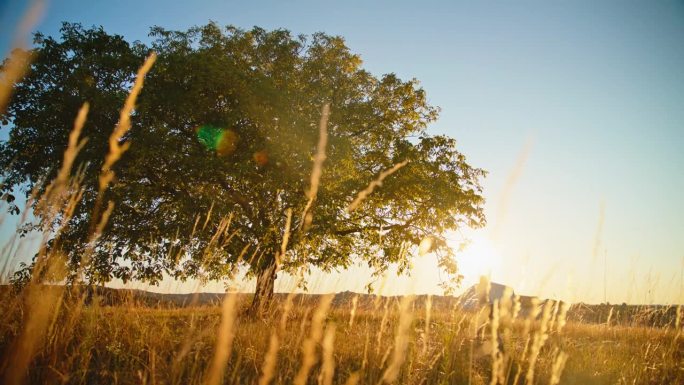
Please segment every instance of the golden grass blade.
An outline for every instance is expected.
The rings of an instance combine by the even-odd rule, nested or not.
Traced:
[[[333,298],[333,295],[326,295],[321,298],[320,303],[313,315],[310,328],[310,334],[302,343],[302,364],[293,382],[296,385],[306,385],[310,371],[317,361],[316,347],[321,340],[323,333],[323,325],[329,308]]]
[[[322,344],[322,358],[323,358],[321,374],[319,383],[326,385],[332,385],[335,368],[335,363],[333,354],[335,334],[335,326],[331,324],[326,329]]]
[[[119,121],[109,138],[109,151],[105,158],[105,161],[102,167],[99,179],[99,187],[101,192],[105,190],[114,177],[111,167],[119,160],[122,155],[130,146],[130,142],[120,143],[124,135],[129,131],[131,126],[130,117],[135,107],[136,100],[142,89],[145,77],[156,60],[156,54],[153,52],[148,56],[143,65],[139,68],[134,85],[125,101],[123,108],[120,111]]]
[[[75,159],[87,142],[87,138],[80,138],[89,110],[89,104],[85,103],[80,109],[74,122],[74,126],[69,135],[67,146],[64,153],[62,164],[55,178],[46,189],[45,192],[38,202],[38,211],[42,212],[45,218],[53,218],[59,210],[63,208],[65,198],[67,202],[66,206],[63,210],[64,214],[61,227],[66,226],[67,222],[71,217],[76,207],[80,203],[82,192],[80,186],[83,176],[80,172],[72,178],[71,173]]]
[[[286,216],[286,222],[280,249],[279,258],[282,260],[285,256],[287,251],[287,247],[289,242],[291,227],[292,209],[288,209]]]
[[[6,63],[2,75],[3,77],[0,81],[0,114],[5,112],[9,100],[13,90],[13,86],[25,76],[32,60],[31,54],[23,50],[16,50]],[[21,49],[26,46],[25,42],[31,31],[37,24],[41,18],[45,8],[45,2],[41,0],[34,0],[27,11],[24,15],[18,27],[16,35],[11,47]]]
[[[353,327],[354,321],[354,317],[355,317],[358,304],[358,295],[355,295],[352,299],[352,306],[350,312],[350,316],[348,326],[351,329]]]
[[[39,285],[30,285],[26,290],[25,294],[27,310],[29,314],[21,332],[10,348],[12,353],[8,361],[4,362],[5,365],[0,369],[0,373],[4,373],[4,377],[0,383],[8,385],[18,385],[23,383],[28,371],[29,365],[33,359],[36,353],[44,342],[49,324],[55,309],[59,306],[58,302],[61,297],[62,290],[58,288],[54,290],[50,287]]]
[[[409,342],[409,332],[413,319],[413,315],[411,310],[411,306],[414,300],[414,296],[404,296],[400,302],[399,313],[399,323],[396,331],[391,361],[382,376],[381,383],[386,383],[391,384],[397,381],[401,368],[406,359]]]
[[[258,385],[269,385],[275,376],[275,371],[277,363],[277,358],[278,350],[280,346],[278,335],[274,332],[270,338],[268,351],[267,351],[262,368],[262,374],[259,380]]]
[[[429,340],[430,336],[430,325],[432,313],[432,295],[428,295],[425,304],[425,322],[423,336],[423,346],[422,353],[425,357],[428,349]]]
[[[142,66],[138,70],[134,84],[125,101],[124,105],[120,111],[119,121],[108,139],[109,149],[101,169],[99,177],[99,192],[95,202],[91,220],[90,231],[90,237],[96,232],[97,228],[102,222],[100,216],[100,211],[104,192],[114,178],[113,166],[127,150],[130,146],[130,142],[120,143],[123,137],[131,129],[131,124],[130,117],[135,107],[136,100],[142,89],[146,75],[150,70],[156,60],[156,53],[152,52],[146,59]],[[88,260],[90,252],[86,252],[83,259]]]
[[[525,379],[526,379],[527,383],[534,383],[535,370],[537,362],[537,359],[543,346],[548,338],[548,326],[551,320],[552,309],[555,301],[547,300],[543,307],[539,330],[535,332],[533,337],[528,360],[528,368]]]
[[[235,334],[236,302],[237,298],[236,293],[232,292],[226,294],[222,305],[221,322],[219,326],[214,355],[208,372],[203,382],[206,385],[218,385],[222,383],[225,369],[231,354],[233,341]]]
[[[361,203],[365,199],[373,192],[376,188],[381,186],[384,179],[391,175],[403,167],[408,163],[408,160],[405,160],[393,166],[393,167],[380,173],[377,179],[373,181],[363,190],[359,192],[357,196],[347,208],[346,211],[349,213],[355,210]]]
[[[103,213],[97,226],[95,231],[91,237],[91,242],[95,241],[99,238],[103,231],[114,208],[114,202],[109,201],[107,207]]]
[[[497,209],[497,219],[492,228],[492,238],[498,239],[502,227],[508,214],[511,197],[517,183],[521,178],[530,154],[533,148],[533,141],[531,138],[527,140],[517,158],[513,168],[508,175],[504,185],[499,196],[499,203]]]
[[[285,303],[283,304],[281,317],[278,330],[273,332],[270,338],[268,351],[267,351],[262,368],[262,374],[259,380],[259,385],[269,385],[275,376],[275,371],[277,364],[278,351],[280,347],[280,340],[279,335],[285,334],[288,317],[293,307],[294,292],[290,292],[286,298]]]
[[[87,142],[87,138],[83,138],[79,140],[89,112],[89,103],[85,102],[79,111],[75,120],[73,128],[69,136],[67,148],[64,153],[62,165],[55,180],[56,184],[66,184],[69,178],[75,160],[78,154]]]
[[[345,385],[356,385],[358,384],[360,380],[360,376],[359,372],[353,372],[349,377],[345,383]]]
[[[549,381],[549,385],[555,385],[559,384],[562,373],[568,358],[567,354],[561,351],[558,354],[555,360],[554,360],[551,372],[552,372],[551,377]]]
[[[328,137],[327,128],[330,111],[329,104],[326,103],[322,108],[321,117],[319,124],[319,139],[316,153],[314,157],[314,162],[310,180],[310,187],[306,194],[308,199],[307,203],[303,211],[300,224],[300,230],[306,231],[312,223],[312,214],[310,211],[318,191],[323,168],[323,164],[326,159],[326,149]]]

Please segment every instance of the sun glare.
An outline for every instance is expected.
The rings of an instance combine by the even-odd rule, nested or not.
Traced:
[[[468,236],[469,241],[465,248],[459,253],[457,253],[457,261],[459,266],[460,272],[464,277],[464,282],[466,285],[477,282],[482,275],[495,279],[500,275],[500,270],[502,263],[502,258],[499,251],[490,237],[483,233],[475,233]],[[456,249],[459,247],[460,241],[453,240],[451,246]]]

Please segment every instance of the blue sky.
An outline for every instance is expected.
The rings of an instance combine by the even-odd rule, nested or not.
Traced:
[[[684,256],[684,2],[581,1],[565,2],[350,1],[342,2],[309,1],[237,2],[229,1],[51,1],[38,30],[56,35],[61,21],[74,21],[89,25],[102,25],[108,32],[121,34],[130,40],[146,40],[149,26],[183,29],[210,21],[243,27],[286,28],[304,34],[322,31],[343,36],[351,50],[361,55],[365,68],[376,74],[394,72],[403,78],[418,78],[432,103],[442,108],[441,117],[429,130],[454,136],[471,163],[490,172],[484,183],[489,226],[471,235],[485,246],[462,257],[467,283],[485,269],[496,280],[513,286],[520,292],[599,302],[603,300],[604,253],[607,261],[607,299],[612,302],[681,302],[681,274]],[[26,3],[16,0],[7,0],[0,5],[0,36],[10,36]],[[433,261],[425,258],[416,261],[415,291],[436,291]],[[342,284],[351,273],[319,278],[322,291],[349,288]],[[597,231],[602,203],[605,208],[603,228]],[[0,51],[7,52],[9,38],[1,38]],[[599,257],[593,252],[599,232]]]

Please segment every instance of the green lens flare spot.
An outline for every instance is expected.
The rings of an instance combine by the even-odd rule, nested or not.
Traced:
[[[210,125],[202,125],[197,130],[197,137],[200,143],[201,143],[208,149],[216,152],[220,156],[225,156],[233,153],[237,146],[238,137],[236,133],[229,129],[224,129]]]

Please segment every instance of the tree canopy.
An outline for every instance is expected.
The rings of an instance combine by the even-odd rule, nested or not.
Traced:
[[[151,43],[130,42],[99,29],[64,23],[60,39],[36,34],[29,74],[14,88],[14,96],[2,118],[10,124],[9,139],[0,146],[5,193],[19,187],[26,192],[55,177],[75,114],[84,102],[90,102],[90,112],[83,133],[89,140],[75,162],[82,165],[84,194],[59,243],[69,257],[70,270],[83,269],[89,282],[106,282],[114,278],[158,282],[166,273],[176,278],[220,279],[233,273],[238,265],[245,265],[267,294],[272,291],[276,270],[293,271],[315,265],[326,271],[364,260],[378,272],[396,262],[404,271],[419,244],[427,238],[442,267],[454,274],[457,266],[443,236],[447,230],[484,225],[480,179],[485,172],[468,164],[451,137],[429,134],[426,129],[439,116],[416,80],[403,81],[392,73],[377,77],[362,68],[361,58],[350,51],[342,38],[321,33],[296,37],[286,30],[242,29],[211,24],[182,31],[151,28]],[[132,145],[114,167],[116,178],[104,194],[116,205],[87,265],[81,266],[91,216],[98,194],[97,181],[110,132],[118,120],[118,112],[132,84],[137,69],[151,50],[159,57],[148,76],[132,117],[132,128],[123,139]],[[330,106],[325,127],[327,142],[317,194],[310,194],[312,169],[318,149],[323,105]],[[346,209],[359,193],[386,171],[399,164],[405,165],[388,177],[353,210]],[[281,253],[289,217],[287,252]]]

